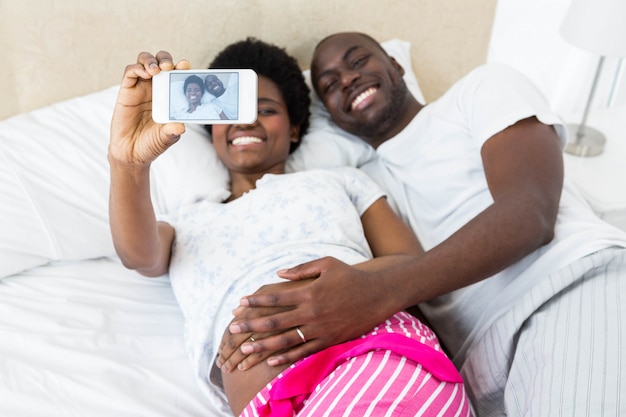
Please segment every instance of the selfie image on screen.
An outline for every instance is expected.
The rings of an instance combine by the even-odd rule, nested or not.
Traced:
[[[200,73],[188,73],[182,74],[173,72],[170,76],[170,119],[183,121],[188,120],[233,120],[238,118],[238,73],[227,73],[212,74]]]

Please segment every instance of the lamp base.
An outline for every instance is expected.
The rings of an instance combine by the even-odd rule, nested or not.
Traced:
[[[587,157],[596,156],[602,153],[606,142],[604,134],[597,130],[587,126],[583,126],[581,133],[580,125],[574,124],[569,124],[567,125],[569,140],[564,149],[565,152],[573,155]]]

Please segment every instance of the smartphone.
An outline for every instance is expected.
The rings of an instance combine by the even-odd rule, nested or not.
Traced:
[[[153,100],[152,111],[152,117],[155,122],[162,123],[174,122],[204,124],[249,124],[254,122],[257,116],[258,78],[256,72],[250,69],[205,69],[203,70],[182,70],[162,71],[152,79]]]

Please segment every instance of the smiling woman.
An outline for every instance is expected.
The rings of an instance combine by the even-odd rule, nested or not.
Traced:
[[[431,415],[471,415],[460,375],[442,350],[434,333],[416,318],[405,312],[381,311],[381,325],[374,329],[364,327],[362,337],[315,353],[287,368],[260,363],[247,370],[234,368],[239,353],[217,362],[221,336],[233,317],[231,309],[241,297],[262,285],[280,281],[274,272],[283,267],[325,257],[373,271],[404,258],[421,254],[422,248],[413,233],[393,212],[380,188],[355,167],[285,173],[286,160],[307,131],[310,102],[309,91],[297,62],[281,48],[251,38],[232,44],[216,57],[214,65],[254,69],[258,74],[258,119],[252,124],[213,125],[214,150],[229,172],[230,196],[222,202],[203,200],[184,207],[175,215],[157,222],[149,196],[149,165],[178,140],[184,128],[181,124],[156,125],[139,107],[149,93],[144,82],[157,72],[156,63],[164,70],[173,69],[169,53],[140,54],[137,63],[127,67],[112,121],[109,159],[111,168],[110,223],[115,248],[124,265],[150,277],[169,272],[171,284],[185,318],[185,342],[199,381],[217,402],[225,395],[235,415],[243,411],[261,416],[314,416],[322,409],[332,412],[355,410],[361,415],[375,415],[395,409],[413,412],[425,408]],[[290,347],[294,342],[318,351],[316,337],[306,334],[306,328],[296,326],[279,334]],[[350,389],[351,396],[337,390],[332,378],[346,379],[341,390]],[[246,335],[242,341],[261,339],[269,334]],[[375,374],[383,384],[368,384]],[[309,282],[305,280],[285,285],[294,286]],[[145,124],[135,122],[144,116]],[[384,383],[393,378],[396,384]]]
[[[188,101],[189,105],[188,112],[193,112],[200,103],[204,92],[203,84],[201,79],[198,76],[192,75],[185,80],[183,90]]]

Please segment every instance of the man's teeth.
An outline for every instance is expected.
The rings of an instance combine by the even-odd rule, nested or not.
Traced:
[[[232,145],[242,145],[252,143],[262,143],[262,141],[260,138],[247,136],[245,137],[240,137],[236,138],[232,141]]]
[[[376,89],[372,87],[363,92],[356,97],[352,103],[352,108],[354,108],[358,106],[362,101],[376,92]]]

